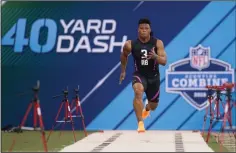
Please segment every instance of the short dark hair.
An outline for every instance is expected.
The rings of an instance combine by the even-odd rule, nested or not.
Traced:
[[[141,18],[138,23],[139,24],[147,24],[151,25],[151,23],[149,19],[145,18]]]

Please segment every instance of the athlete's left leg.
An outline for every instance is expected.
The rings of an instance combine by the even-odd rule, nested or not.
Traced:
[[[160,82],[159,78],[155,78],[147,81],[149,82],[148,83],[146,93],[148,100],[148,105],[147,103],[144,110],[143,108],[142,117],[144,119],[145,119],[149,116],[151,111],[154,111],[157,107],[159,102],[160,92]]]

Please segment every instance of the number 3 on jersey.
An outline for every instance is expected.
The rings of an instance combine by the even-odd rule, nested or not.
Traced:
[[[148,65],[147,54],[147,50],[146,49],[142,49],[141,52],[142,53],[141,60],[141,65]]]

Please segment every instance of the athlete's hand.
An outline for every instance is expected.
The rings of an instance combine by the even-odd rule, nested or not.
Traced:
[[[148,61],[150,59],[156,60],[158,56],[155,52],[154,47],[150,50],[152,51],[148,53],[150,54],[147,56]]]
[[[121,84],[125,77],[126,73],[127,72],[121,72],[120,77],[119,84]]]

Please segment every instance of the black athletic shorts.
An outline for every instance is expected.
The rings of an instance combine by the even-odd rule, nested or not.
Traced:
[[[142,83],[142,84],[144,88],[144,90],[146,94],[146,96],[149,102],[157,102],[157,103],[159,102],[160,90],[160,79],[159,75],[151,77],[151,78],[146,77],[137,72],[133,73],[132,87],[135,83],[139,82],[137,83]]]

